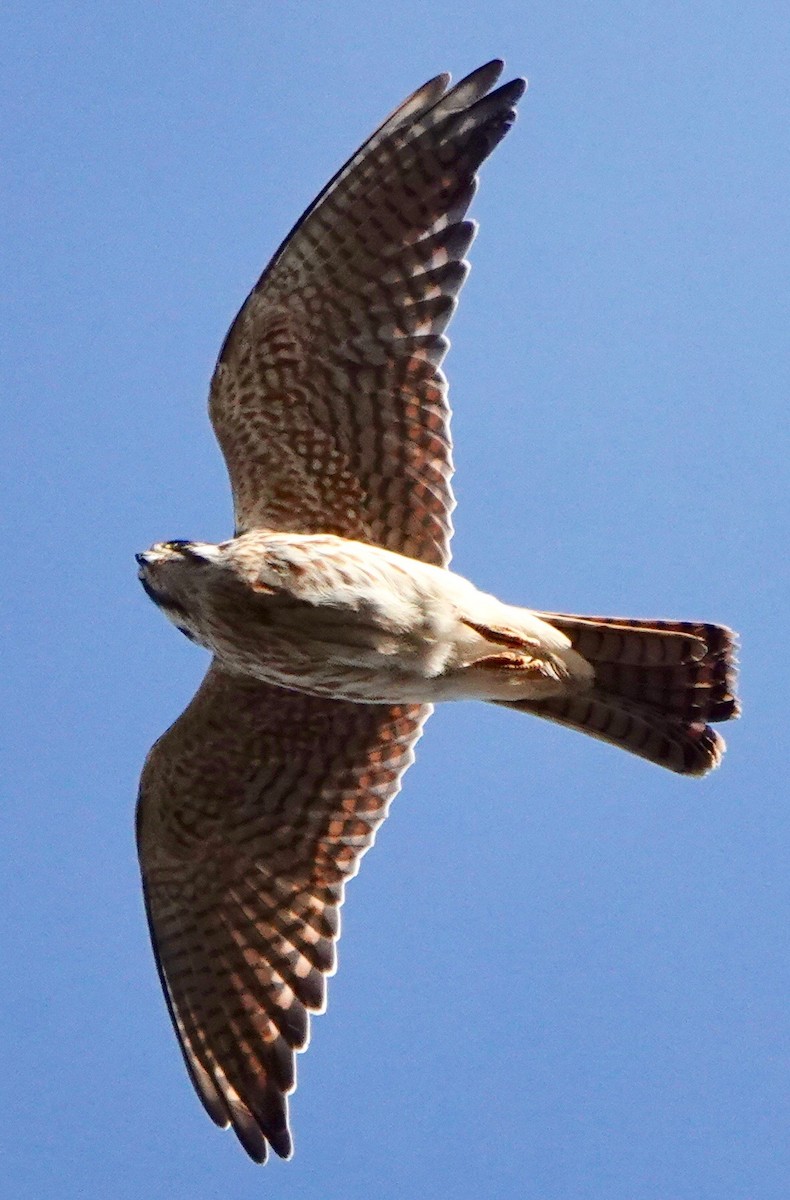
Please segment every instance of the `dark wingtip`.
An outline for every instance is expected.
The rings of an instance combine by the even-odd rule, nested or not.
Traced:
[[[479,67],[453,85],[440,102],[458,111],[470,109],[493,99],[500,103],[503,101],[514,105],[527,89],[527,81],[520,76],[493,90],[501,75],[505,65],[502,59],[496,58]]]
[[[528,78],[519,76],[514,78],[510,83],[503,85],[505,89],[510,89],[513,104],[525,94],[529,87]]]
[[[279,1157],[285,1160],[289,1160],[293,1155],[293,1143],[288,1128],[277,1132],[267,1130],[266,1136],[272,1148]]]
[[[503,59],[495,57],[477,68],[460,80],[456,87],[461,88],[472,80],[487,91],[491,89],[500,77],[506,64]]]

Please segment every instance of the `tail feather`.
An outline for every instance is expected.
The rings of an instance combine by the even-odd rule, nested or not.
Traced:
[[[507,706],[538,715],[608,742],[681,774],[702,775],[719,764],[725,748],[724,739],[708,725],[737,717],[740,711],[736,694],[735,635],[726,627],[703,623],[635,620],[540,613],[540,617],[567,634],[573,647],[595,668],[595,682],[591,689],[574,695],[538,700],[506,702]]]

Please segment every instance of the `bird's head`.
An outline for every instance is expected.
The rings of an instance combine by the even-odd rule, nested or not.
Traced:
[[[146,593],[180,631],[193,641],[202,641],[198,634],[198,621],[201,595],[205,590],[208,579],[220,565],[222,556],[220,548],[213,544],[183,540],[172,540],[154,544],[149,550],[135,555],[138,566],[138,577]]]

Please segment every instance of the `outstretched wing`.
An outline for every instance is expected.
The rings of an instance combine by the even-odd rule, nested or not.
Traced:
[[[503,65],[494,61],[448,91],[445,75],[417,90],[343,167],[297,224],[248,298],[227,335],[212,382],[210,412],[230,472],[238,532],[256,526],[354,537],[442,565],[449,560],[452,467],[446,382],[439,367],[448,346],[443,334],[467,271],[464,259],[475,229],[464,217],[474,192],[477,168],[509,128],[525,84],[518,79],[492,92]],[[150,751],[143,773],[138,810],[138,842],[150,929],[165,995],[191,1077],[211,1117],[221,1125],[231,1124],[249,1155],[263,1162],[269,1145],[283,1157],[291,1152],[286,1098],[295,1085],[295,1052],[307,1045],[309,1012],[323,1008],[326,975],[332,971],[343,891],[394,797],[429,708],[354,704],[305,696],[227,674],[214,663],[189,708]]]
[[[190,706],[151,750],[143,772],[138,809],[138,843],[149,924],[163,988],[191,1078],[210,1116],[222,1127],[230,1123],[250,1157],[265,1162],[268,1142],[281,1157],[291,1155],[287,1096],[295,1086],[295,1056],[308,1042],[308,1012],[324,1009],[325,976],[333,971],[344,885],[371,844],[408,764],[429,708],[354,704],[306,696],[228,674],[213,664]]]
[[[439,367],[449,344],[443,335],[468,269],[464,257],[474,236],[475,224],[463,219],[475,190],[477,169],[511,126],[526,83],[518,78],[492,91],[504,64],[494,60],[446,92],[449,77],[443,74],[416,91],[349,160],[300,219],[247,299],[229,331],[212,380],[210,414],[229,469],[238,532],[257,526],[303,533],[328,532],[369,542],[443,566],[449,559],[452,461],[446,381]]]

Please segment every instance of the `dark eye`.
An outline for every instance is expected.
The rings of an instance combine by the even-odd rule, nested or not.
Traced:
[[[171,540],[164,543],[165,548],[169,550],[182,551],[188,550],[192,545],[191,541],[183,539],[174,539],[176,540]]]

